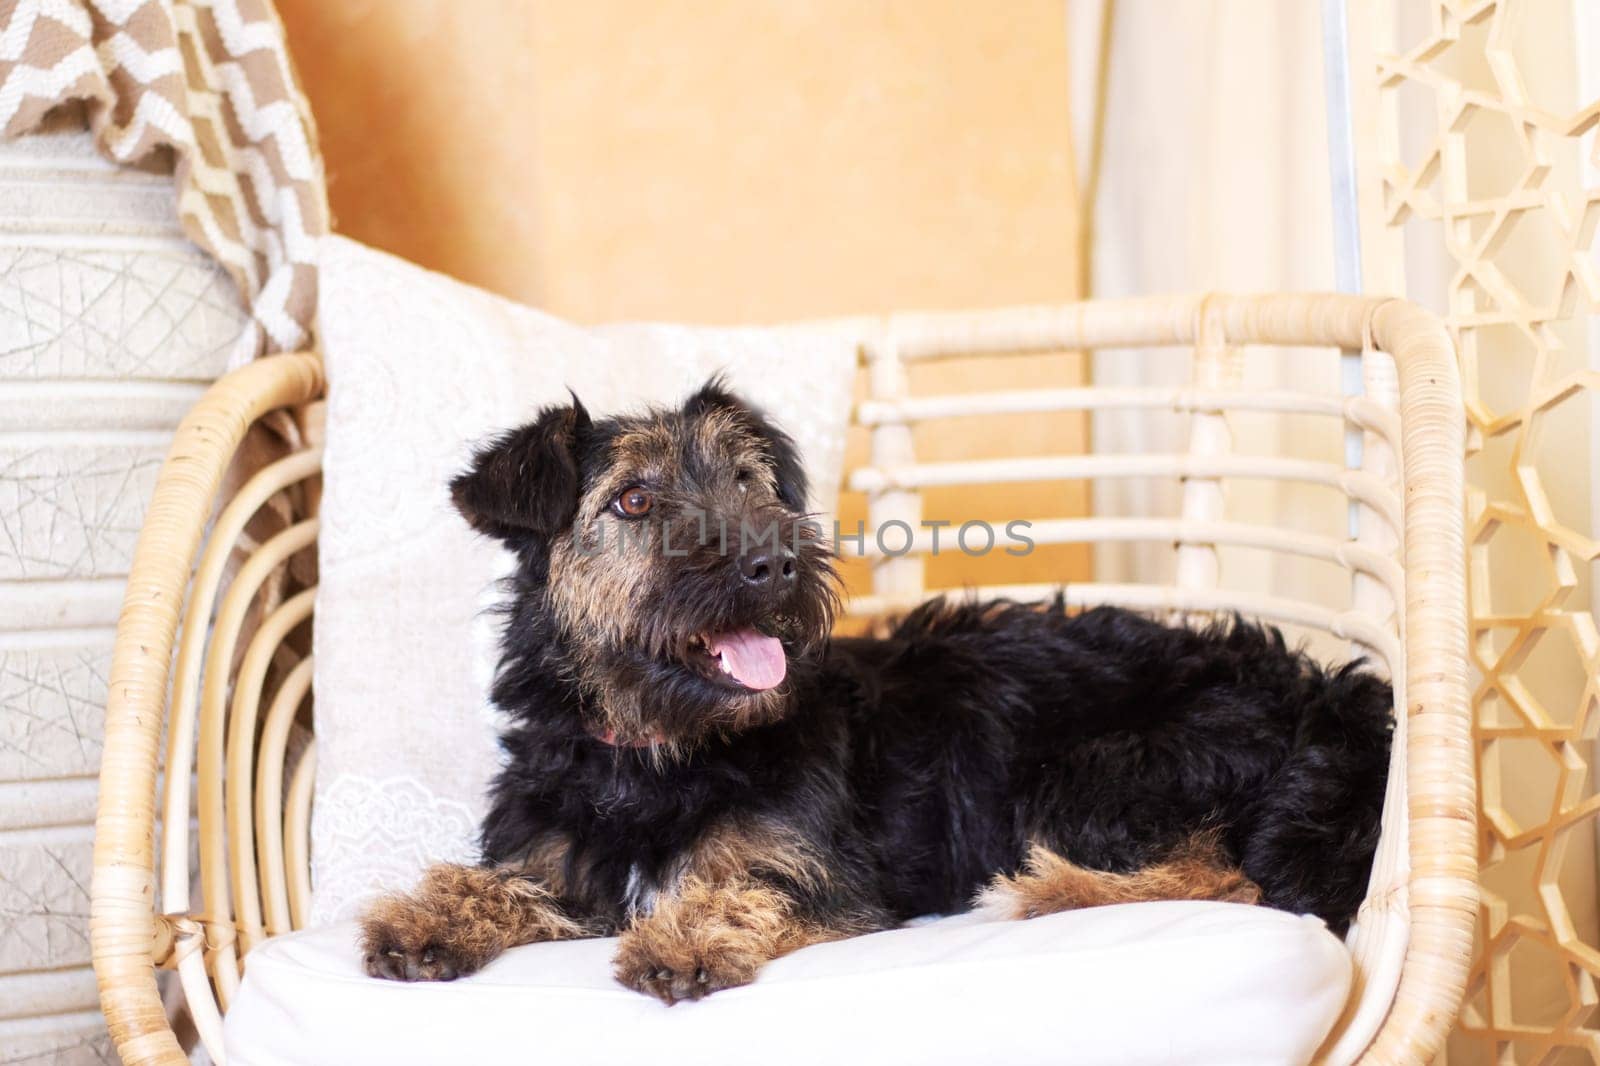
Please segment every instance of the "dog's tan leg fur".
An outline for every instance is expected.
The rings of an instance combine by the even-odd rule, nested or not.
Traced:
[[[384,897],[371,907],[361,922],[365,968],[371,976],[406,981],[451,980],[478,970],[508,947],[534,942],[592,936],[598,932],[565,911],[551,890],[514,870],[439,864],[428,869],[415,892]]]
[[[1111,873],[1084,868],[1037,844],[1030,849],[1020,873],[1012,876],[999,875],[978,899],[979,906],[1008,918],[1023,919],[1088,907],[1157,900],[1210,900],[1254,904],[1260,901],[1260,889],[1238,869],[1225,864],[1213,835],[1203,834],[1193,838],[1164,861],[1130,873]]]
[[[614,970],[621,983],[671,1003],[750,982],[766,962],[813,943],[839,939],[867,931],[864,925],[844,917],[828,924],[802,917],[794,899],[771,882],[774,877],[807,891],[824,887],[831,874],[796,833],[781,825],[758,822],[725,823],[705,834],[695,845],[675,890],[661,897],[650,915],[640,918],[622,934]]]
[[[765,963],[809,944],[846,937],[852,932],[803,921],[795,915],[793,903],[780,889],[746,880],[717,884],[689,876],[671,896],[663,897],[649,916],[639,920],[623,933],[615,962],[615,974],[620,982],[671,1004],[686,999],[696,999],[716,990],[750,983]]]

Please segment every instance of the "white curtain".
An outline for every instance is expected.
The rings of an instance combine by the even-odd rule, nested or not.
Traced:
[[[1325,290],[1333,288],[1333,252],[1318,4],[1264,4],[1256,0],[1115,0],[1107,52],[1099,48],[1107,0],[1069,0],[1079,157],[1089,167],[1097,94],[1103,91],[1103,145],[1093,212],[1091,282],[1096,298],[1163,292]],[[1226,516],[1231,520],[1272,523],[1335,536],[1343,535],[1344,508],[1325,490],[1290,484],[1235,482],[1227,485]],[[1257,552],[1222,551],[1222,580],[1228,588],[1309,598],[1332,606],[1345,602],[1348,579],[1316,564],[1262,558]],[[1341,429],[1326,418],[1310,432],[1271,417],[1229,416],[1236,452],[1339,461]],[[1242,372],[1250,384],[1337,393],[1337,355],[1263,351],[1247,353]],[[1094,420],[1096,451],[1185,451],[1188,422],[1173,415],[1162,421],[1101,413]],[[1111,352],[1099,353],[1092,371],[1097,385],[1187,384],[1193,375],[1187,352]],[[1097,485],[1094,511],[1101,515],[1166,515],[1178,513],[1180,486],[1171,482],[1122,481]],[[1096,548],[1096,578],[1103,581],[1167,580],[1173,569],[1173,549],[1166,545],[1101,545]]]

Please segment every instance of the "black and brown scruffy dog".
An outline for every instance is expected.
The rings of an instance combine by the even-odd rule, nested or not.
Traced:
[[[519,558],[494,700],[513,720],[482,835],[483,865],[432,867],[415,893],[379,901],[363,921],[366,967],[375,977],[444,981],[477,970],[509,945],[620,933],[615,975],[625,984],[671,1003],[751,981],[766,961],[809,944],[890,927],[913,916],[966,909],[982,889],[988,905],[1016,918],[1112,902],[1175,898],[1246,901],[1317,915],[1342,931],[1363,897],[1377,840],[1390,737],[1390,687],[1353,666],[1329,672],[1287,649],[1277,631],[1235,621],[1203,630],[1168,627],[1123,610],[1066,611],[1000,602],[915,609],[884,639],[829,639],[837,592],[826,545],[804,521],[805,479],[791,440],[715,381],[676,409],[594,422],[576,400],[492,441],[451,488],[466,520],[509,546]],[[780,538],[741,537],[777,526]]]

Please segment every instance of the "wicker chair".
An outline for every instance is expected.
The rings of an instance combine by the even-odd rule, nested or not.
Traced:
[[[1183,513],[1169,519],[1073,518],[1034,523],[1036,543],[1139,541],[1172,544],[1178,576],[1170,585],[1072,585],[1067,600],[1187,613],[1233,610],[1342,637],[1375,658],[1395,679],[1398,732],[1382,839],[1369,894],[1350,938],[1358,982],[1324,1055],[1373,1063],[1426,1063],[1440,1046],[1462,997],[1476,905],[1476,842],[1465,650],[1462,470],[1463,413],[1451,341],[1435,318],[1401,301],[1322,295],[1159,299],[959,314],[894,315],[881,320],[861,355],[870,387],[854,418],[871,432],[870,465],[849,472],[849,487],[868,495],[870,524],[919,521],[923,487],[1000,481],[1157,477],[1182,479]],[[319,401],[325,381],[316,355],[286,353],[251,363],[217,383],[179,427],[141,533],[118,629],[109,698],[94,857],[90,935],[103,1006],[119,1052],[127,1064],[184,1062],[157,987],[156,970],[175,969],[202,1041],[221,1059],[221,1021],[253,945],[304,924],[310,887],[308,835],[314,744],[285,778],[285,739],[310,690],[311,660],[284,644],[313,614],[313,589],[286,596],[242,637],[242,625],[267,576],[316,544],[320,452],[310,447],[262,468],[223,503],[218,496],[232,458],[252,423],[279,409],[303,410]],[[1116,410],[1189,414],[1188,454],[1031,457],[1000,462],[917,463],[911,427],[921,420],[977,414]],[[1064,389],[938,397],[910,395],[908,364],[949,357],[1133,346],[1192,348],[1196,387],[1180,389]],[[1339,540],[1220,519],[1221,485],[1231,477],[1310,482],[1343,494],[1359,517],[1359,535]],[[1252,345],[1346,349],[1364,370],[1365,395],[1345,397],[1244,389],[1229,368],[1235,348]],[[1360,468],[1229,452],[1223,418],[1231,410],[1331,420],[1366,438]],[[1321,559],[1350,573],[1349,609],[1231,591],[1218,581],[1217,545]],[[923,562],[914,554],[874,560],[872,594],[855,598],[853,613],[872,615],[923,597]],[[230,572],[229,558],[253,513],[276,496],[301,512]],[[200,906],[190,901],[190,768],[197,760]],[[163,867],[157,893],[155,850],[163,729],[166,733]],[[1055,592],[1047,585],[988,590],[1031,599]]]

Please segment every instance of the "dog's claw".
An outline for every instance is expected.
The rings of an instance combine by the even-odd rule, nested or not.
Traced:
[[[670,1006],[680,1002],[698,1000],[723,988],[748,983],[750,976],[731,973],[719,974],[714,967],[698,959],[686,959],[681,963],[653,958],[625,957],[618,960],[616,975],[623,983]]]
[[[431,949],[417,954],[395,949],[387,949],[380,952],[369,952],[364,957],[364,968],[369,976],[382,979],[406,982],[431,981],[451,981],[460,976],[459,969],[448,962],[441,962],[437,954]]]
[[[362,934],[364,970],[370,977],[407,982],[430,981],[451,981],[474,969],[470,962],[441,939],[448,934],[448,925],[412,905],[409,921],[400,923],[368,919]]]

